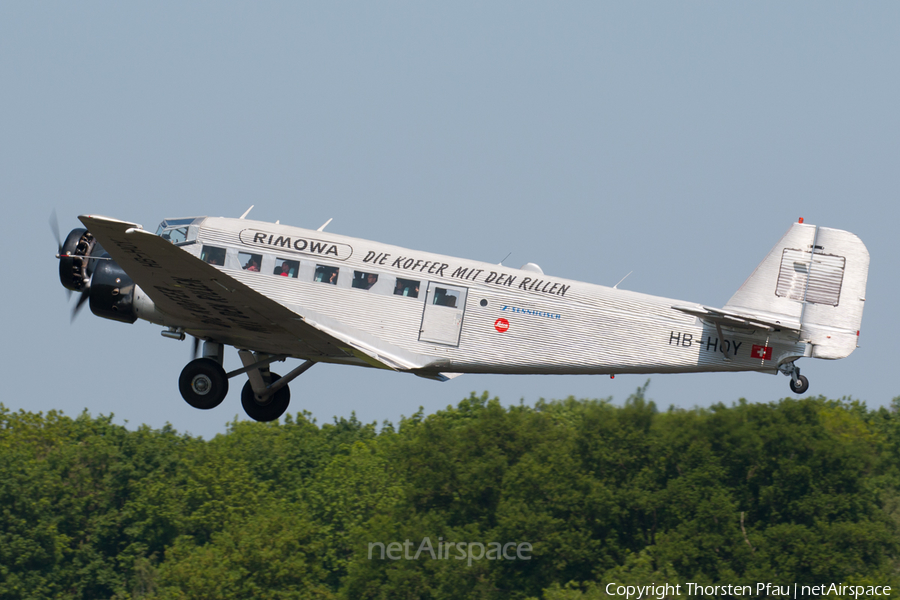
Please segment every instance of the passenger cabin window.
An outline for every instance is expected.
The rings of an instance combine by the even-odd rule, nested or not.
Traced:
[[[437,287],[434,294],[432,303],[435,305],[445,306],[454,308],[458,308],[460,294],[458,291]]]
[[[317,265],[315,272],[315,281],[337,285],[338,275],[339,268],[335,267],[321,265]]]
[[[354,276],[352,284],[353,288],[368,290],[377,282],[378,278],[377,274],[361,272],[362,271],[354,271]]]
[[[398,278],[395,285],[394,294],[408,297],[417,298],[419,293],[420,282],[418,281]]]
[[[201,254],[201,259],[209,264],[223,266],[225,262],[226,249],[222,248],[204,245]]]
[[[253,272],[259,272],[262,259],[262,254],[255,254],[240,252],[238,254],[238,258],[241,265],[242,269]]]
[[[294,278],[298,278],[300,264],[298,260],[293,260],[280,258],[276,258],[276,266],[274,267],[273,274],[280,276]]]

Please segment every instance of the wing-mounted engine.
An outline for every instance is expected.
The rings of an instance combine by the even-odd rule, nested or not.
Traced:
[[[137,318],[134,303],[135,283],[116,262],[110,259],[98,262],[91,277],[90,308],[95,315],[109,319],[133,324]]]
[[[92,234],[83,228],[76,228],[71,231],[60,247],[59,258],[59,275],[61,283],[68,290],[80,292],[89,287],[91,273],[96,262],[89,259],[93,255],[98,256],[104,253],[103,249],[95,240]]]
[[[61,284],[68,290],[82,293],[73,311],[73,318],[88,301],[91,311],[98,316],[126,323],[134,323],[137,317],[134,307],[134,282],[97,242],[89,231],[83,228],[76,228],[70,232],[60,247],[59,258],[59,275]]]

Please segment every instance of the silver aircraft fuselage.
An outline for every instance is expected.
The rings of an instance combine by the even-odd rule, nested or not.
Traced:
[[[683,303],[675,300],[545,275],[536,267],[527,270],[423,252],[325,232],[233,218],[203,218],[193,222],[192,238],[181,248],[199,258],[209,256],[213,249],[224,249],[224,263],[215,268],[302,317],[329,324],[336,330],[364,336],[425,359],[419,370],[444,373],[601,374],[730,371],[777,372],[778,366],[812,354],[812,343],[802,332],[747,326],[725,328],[673,307]],[[286,354],[319,361],[364,364],[357,357],[311,356],[282,344],[267,348],[263,340],[252,350]],[[241,348],[249,345],[245,334],[230,336],[227,330],[205,331],[196,327],[187,331]],[[297,267],[288,277],[277,273],[286,260]],[[246,270],[247,254],[259,258],[258,270]],[[374,284],[353,286],[373,274]],[[176,324],[159,315],[153,321]],[[218,317],[229,320],[228,308]]]

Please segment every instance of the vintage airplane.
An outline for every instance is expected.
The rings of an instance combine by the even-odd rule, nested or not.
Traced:
[[[203,340],[202,356],[188,363],[179,377],[179,390],[190,406],[212,409],[225,399],[232,376],[248,373],[240,399],[252,419],[269,422],[284,414],[291,396],[287,384],[318,361],[390,369],[442,381],[464,373],[541,374],[600,374],[752,371],[789,374],[791,390],[803,394],[810,385],[794,362],[801,357],[839,359],[856,349],[864,304],[869,258],[865,245],[850,232],[796,222],[722,309],[544,275],[532,262],[520,269],[422,252],[329,233],[249,220],[242,218],[201,217],[163,220],[155,234],[134,223],[97,216],[79,216],[85,227],[72,230],[59,248],[59,275],[64,287],[82,293],[75,311],[87,300],[94,315],[127,323],[141,319],[163,326],[162,336],[183,340],[187,333],[195,337],[194,356]],[[222,365],[225,345],[236,347],[244,367],[227,373]],[[270,364],[291,357],[305,361],[282,377],[269,370]]]

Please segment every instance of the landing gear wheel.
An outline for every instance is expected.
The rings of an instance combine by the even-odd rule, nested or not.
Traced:
[[[184,368],[179,378],[179,390],[182,396],[188,404],[197,409],[211,409],[219,405],[227,395],[229,386],[226,374],[222,366],[217,362],[209,358],[199,358],[188,363]]]
[[[789,384],[792,391],[797,394],[802,394],[808,390],[809,386],[808,378],[802,375],[798,375],[798,379],[797,383],[792,377]]]
[[[276,420],[287,410],[290,400],[290,391],[288,386],[283,387],[270,397],[266,403],[261,404],[257,401],[256,396],[248,379],[242,390],[241,397],[242,406],[249,417],[257,421],[267,422]],[[270,373],[270,385],[281,378],[276,373]]]

